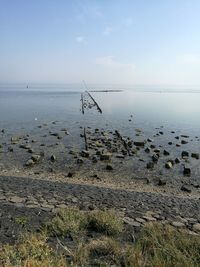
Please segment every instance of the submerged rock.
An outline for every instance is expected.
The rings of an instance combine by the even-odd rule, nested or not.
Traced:
[[[157,154],[153,154],[152,157],[152,161],[157,163],[159,158],[159,155]]]
[[[134,144],[135,146],[144,147],[146,143],[146,140],[137,140],[133,142],[135,143]]]
[[[181,140],[181,144],[187,144],[188,142],[189,141],[183,140]]]
[[[180,159],[178,158],[176,158],[175,161],[176,164],[180,163]]]
[[[113,170],[113,166],[111,164],[107,164],[106,169],[109,170]]]
[[[152,162],[148,162],[146,166],[147,169],[153,169],[154,167],[154,163]]]
[[[158,182],[158,185],[161,186],[166,185],[166,179],[162,178],[160,178]]]
[[[51,155],[50,159],[53,163],[56,159],[56,156],[55,155]]]
[[[165,150],[164,149],[163,154],[167,156],[168,155],[169,155],[171,154],[167,151]]]
[[[34,161],[31,159],[29,159],[25,164],[25,166],[30,167],[34,165]]]
[[[199,153],[191,153],[191,157],[197,159],[199,159]]]
[[[183,171],[184,175],[190,175],[191,173],[191,168],[188,166],[184,166],[184,170]]]
[[[36,154],[32,155],[31,159],[35,162],[38,162],[40,160],[41,156]]]
[[[88,158],[90,154],[89,151],[85,150],[82,150],[81,152],[81,156],[84,157]]]
[[[101,161],[106,160],[110,160],[112,155],[111,153],[102,153],[100,156],[100,160],[103,160]]]
[[[191,193],[191,189],[186,185],[183,185],[181,188],[181,190],[186,192]]]
[[[146,153],[150,153],[150,148],[148,146],[145,150]]]
[[[189,157],[189,152],[185,151],[182,151],[182,155],[181,153],[182,158],[187,157]]]

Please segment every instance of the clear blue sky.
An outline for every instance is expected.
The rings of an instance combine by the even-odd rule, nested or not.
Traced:
[[[15,0],[0,0],[0,82],[39,82],[58,83],[79,82],[84,79],[88,82],[95,83],[160,84],[177,84],[200,85],[200,0],[98,0]]]

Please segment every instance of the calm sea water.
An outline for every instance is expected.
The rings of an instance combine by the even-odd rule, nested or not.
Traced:
[[[83,132],[83,127],[102,128],[108,132],[114,132],[117,128],[124,137],[130,137],[132,140],[152,138],[156,147],[168,150],[172,159],[180,157],[183,150],[190,152],[200,152],[200,91],[184,90],[178,90],[174,91],[165,89],[125,88],[119,88],[125,90],[118,92],[90,92],[98,103],[103,112],[101,115],[96,108],[86,109],[84,116],[81,111],[81,93],[85,92],[81,86],[45,87],[26,88],[26,87],[17,87],[0,87],[0,130],[5,128],[5,134],[0,134],[0,143],[9,144],[10,138],[14,135],[28,135],[32,138],[38,140],[35,146],[45,142],[46,146],[50,151],[47,153],[54,153],[64,161],[68,158],[63,158],[63,151],[66,149],[77,148],[77,150],[84,149],[84,139],[79,137]],[[144,160],[144,162],[139,162],[137,157],[130,159],[130,166],[128,165],[123,169],[131,171],[130,173],[145,169],[146,163],[150,156],[141,149],[140,155]],[[161,162],[155,169],[155,173],[163,172],[170,177],[172,173],[178,175],[182,175],[183,165],[174,167],[173,172],[168,172],[163,167],[167,158],[162,157]],[[60,142],[60,146],[55,145],[55,141],[48,133],[59,131],[63,128],[67,128],[69,135]],[[200,168],[199,161],[195,159],[190,158],[190,164],[192,167],[192,177],[199,180]],[[17,157],[21,158],[22,164],[26,160],[23,156],[19,148],[15,147]],[[90,87],[91,90],[100,89],[105,89],[100,87]],[[181,144],[181,139],[186,139],[187,144]],[[180,135],[188,135],[190,138],[184,138]],[[35,147],[36,151],[40,151],[41,147]],[[112,86],[106,89],[115,89]],[[158,134],[161,130],[164,134]],[[178,140],[174,137],[180,136]],[[89,98],[85,96],[85,101]],[[135,159],[135,165],[132,163]],[[6,162],[10,160],[5,159]]]
[[[175,91],[164,89],[136,89],[126,88],[121,92],[109,92],[111,93],[95,92],[91,93],[96,100],[103,111],[101,115],[94,109],[86,111],[84,116],[80,111],[81,107],[80,96],[84,89],[67,85],[62,87],[39,87],[31,88],[0,86],[0,128],[7,128],[18,129],[21,127],[30,128],[41,123],[57,120],[64,122],[67,127],[73,127],[77,122],[85,126],[100,126],[104,127],[108,125],[112,128],[116,128],[122,130],[124,134],[131,134],[133,126],[143,129],[146,133],[150,133],[157,127],[163,126],[167,130],[174,130],[179,131],[184,134],[192,135],[196,135],[200,134],[200,91],[193,91],[189,90],[185,91]],[[132,121],[129,123],[130,115],[133,115]]]

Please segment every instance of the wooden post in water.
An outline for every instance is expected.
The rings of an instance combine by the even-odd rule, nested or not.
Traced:
[[[81,93],[81,97],[82,107],[82,114],[84,114],[84,104],[83,93]]]
[[[129,156],[130,156],[130,151],[128,146],[126,142],[117,129],[116,131],[115,129],[115,132],[117,136],[122,142],[124,146],[124,147],[127,151]]]
[[[85,146],[85,150],[88,150],[88,146],[87,139],[86,130],[84,126],[84,134]]]
[[[102,113],[102,111],[98,104],[88,91],[86,91],[87,93],[90,97],[96,106],[99,112]]]

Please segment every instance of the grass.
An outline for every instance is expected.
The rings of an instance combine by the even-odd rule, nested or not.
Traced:
[[[123,230],[123,223],[122,219],[120,219],[115,211],[104,211],[99,210],[95,211],[88,213],[87,218],[88,216],[88,229],[91,230],[110,236],[115,236],[120,234]]]
[[[60,236],[64,237],[69,236],[73,238],[79,237],[83,235],[84,235],[87,223],[87,219],[84,213],[75,208],[71,208],[67,209],[61,209],[58,213],[52,220],[51,222],[47,223],[47,230],[51,236]]]
[[[68,266],[66,262],[63,257],[54,253],[47,243],[47,237],[43,235],[30,234],[26,234],[17,244],[13,245],[7,245],[3,246],[2,250],[0,250],[0,266],[11,267],[17,266],[24,267],[52,267],[57,266],[62,267],[66,267]]]
[[[24,226],[28,223],[29,219],[29,218],[25,216],[23,216],[15,218],[15,222],[20,225]]]
[[[123,225],[122,221],[114,211],[96,211],[84,212],[74,208],[62,210],[47,225],[47,229],[46,234],[34,234],[24,235],[16,245],[4,245],[0,251],[0,266],[7,267],[57,267],[68,267],[66,266],[79,267],[95,266],[98,267],[119,266],[128,267],[196,267],[200,266],[200,237],[190,234],[183,230],[178,230],[169,225],[164,225],[156,223],[147,224],[141,231],[134,244],[122,240],[123,230]],[[73,238],[73,242],[69,243],[65,238],[70,234]],[[52,246],[52,239],[54,242]]]
[[[120,234],[123,230],[123,221],[117,217],[117,213],[113,211],[100,211],[102,210],[87,212],[81,211],[76,208],[70,208],[68,209],[63,209],[58,212],[57,216],[53,218],[53,220],[49,223],[47,225],[48,232],[52,235],[65,237],[69,236],[73,239],[82,237],[88,232],[92,231],[103,234],[108,235],[112,235],[112,236]]]

